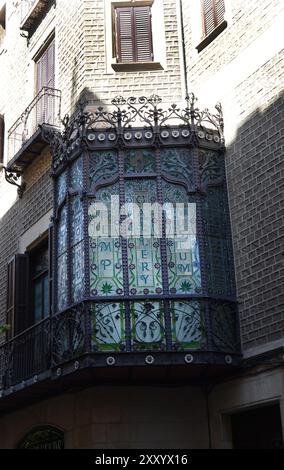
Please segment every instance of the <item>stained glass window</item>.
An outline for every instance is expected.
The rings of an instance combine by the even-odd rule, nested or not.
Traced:
[[[95,201],[90,203],[89,210],[89,239],[90,261],[90,284],[91,296],[121,296],[124,292],[122,257],[122,246],[120,238],[111,237],[111,232],[112,224],[116,225],[119,221],[119,215],[115,214],[117,220],[113,220],[111,214],[111,197],[113,196],[119,199],[119,185],[115,184],[100,190],[96,193],[97,196]],[[103,203],[107,212],[97,206],[97,202]],[[102,235],[98,235],[98,231],[102,231]],[[104,223],[106,228],[101,227]]]
[[[125,346],[125,318],[124,305],[119,303],[103,303],[99,304],[94,304],[92,308],[92,344],[94,350],[107,351],[116,351],[123,350]]]
[[[134,351],[135,350],[165,350],[165,320],[162,302],[152,302],[148,301],[146,302],[138,302],[132,303],[131,310],[132,341]]]
[[[202,304],[198,301],[186,302],[188,301],[177,301],[171,303],[172,333],[172,339],[174,344],[177,349],[201,349],[206,338]]]

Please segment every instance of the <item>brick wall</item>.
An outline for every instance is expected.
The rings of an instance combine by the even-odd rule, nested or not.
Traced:
[[[244,350],[258,350],[284,337],[284,262],[283,258],[284,248],[283,228],[284,224],[284,206],[283,185],[284,165],[283,160],[284,146],[283,127],[284,122],[283,99],[284,67],[284,43],[280,29],[284,16],[284,4],[280,1],[265,0],[261,2],[254,0],[240,0],[226,3],[228,24],[227,28],[201,52],[197,53],[191,27],[192,21],[190,3],[184,0],[183,5],[185,28],[187,67],[189,87],[206,102],[214,103],[220,100],[224,109],[227,150],[226,162],[235,257],[238,297],[240,308],[242,338]]]

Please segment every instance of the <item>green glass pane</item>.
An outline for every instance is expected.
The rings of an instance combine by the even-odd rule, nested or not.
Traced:
[[[111,216],[111,197],[114,196],[118,197],[119,193],[119,187],[117,183],[115,185],[102,189],[98,191],[96,201],[90,203],[89,210],[89,235],[90,267],[90,287],[92,296],[120,296],[124,293],[123,284],[122,249],[122,246],[119,238],[113,237],[111,235],[112,224],[115,224]],[[106,236],[98,236],[98,228],[99,220],[104,226],[103,235],[106,231]],[[105,211],[97,210],[97,202],[104,203],[105,207]],[[117,216],[119,215],[117,210]]]
[[[156,173],[156,157],[154,152],[150,150],[144,149],[132,149],[125,152],[125,170],[126,174]]]
[[[163,308],[163,304],[160,302],[152,302],[136,302],[131,304],[131,318],[132,344],[133,350],[157,350],[161,351],[166,349],[165,340],[165,325]]]
[[[168,237],[167,242],[168,268],[169,288],[171,294],[194,294],[199,293],[202,285],[201,278],[201,269],[198,238],[197,235],[197,206],[193,199],[189,197],[185,188],[181,186],[170,184],[163,180],[163,191],[165,203],[172,205],[172,209],[166,212],[167,228],[167,233]],[[183,236],[178,230],[183,230],[187,231]],[[182,214],[183,219],[179,219]]]
[[[94,351],[122,351],[125,347],[125,317],[123,304],[117,303],[112,303],[110,304],[93,304],[91,312],[92,324],[92,343]]]
[[[206,339],[202,308],[200,302],[196,301],[190,302],[171,302],[172,333],[172,339],[176,349],[201,349]]]
[[[138,232],[135,230],[136,237],[129,236],[128,241],[128,254],[129,282],[130,292],[132,295],[145,294],[162,294],[163,290],[161,268],[161,256],[160,239],[156,237],[157,233],[155,230],[159,230],[157,218],[155,220],[155,211],[146,213],[145,204],[151,205],[157,203],[157,189],[156,182],[152,180],[134,180],[126,182],[126,200],[128,204],[133,203],[137,204],[137,208],[140,209],[140,216],[138,222],[134,222],[134,215],[129,208],[128,221],[133,220],[133,225],[129,226],[129,233],[131,236],[134,224],[138,225]],[[145,220],[150,220],[149,226],[149,230],[146,231]]]

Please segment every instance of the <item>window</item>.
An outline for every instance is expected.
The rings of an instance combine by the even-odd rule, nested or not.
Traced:
[[[136,6],[134,7],[123,7],[115,8],[114,12],[115,16],[115,44],[116,58],[118,63],[129,63],[150,62],[154,60],[153,51],[151,16],[151,6]]]
[[[203,16],[204,31],[204,35],[207,36],[218,26],[224,21],[225,9],[225,4],[224,0],[202,0]]]
[[[8,335],[9,339],[20,334],[28,328],[46,318],[49,314],[50,309],[49,292],[50,292],[49,285],[49,255],[48,242],[46,241],[39,246],[25,254],[19,254],[14,257],[8,265],[7,282],[7,323],[10,327]]]
[[[4,116],[0,114],[0,163],[1,165],[4,161],[4,133],[5,127],[4,120]]]
[[[36,93],[39,93],[43,87],[54,88],[55,86],[55,39],[53,38],[48,44],[47,46],[41,54],[35,61],[36,67]]]
[[[225,19],[225,0],[201,0],[202,16],[202,20],[200,24],[202,23],[202,33],[201,31],[202,39],[200,43],[200,34],[199,37],[199,43],[196,48],[198,52],[200,52],[223,31],[227,28],[227,22]],[[195,26],[193,26],[193,30],[196,30]]]
[[[45,245],[38,249],[30,255],[31,286],[31,304],[33,315],[34,324],[40,321],[49,316],[49,284],[48,261],[48,247],[46,243]]]

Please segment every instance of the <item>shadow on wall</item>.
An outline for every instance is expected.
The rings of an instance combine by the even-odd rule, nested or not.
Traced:
[[[275,99],[264,111],[256,110],[245,122],[239,130],[234,142],[227,150],[227,160],[226,164],[232,228],[237,282],[238,296],[240,304],[240,311],[242,342],[244,350],[257,347],[272,341],[283,339],[284,335],[284,318],[283,314],[284,304],[284,93]]]

